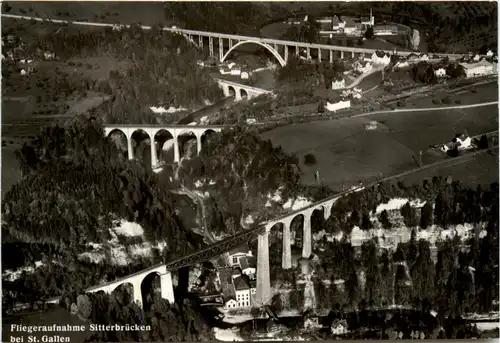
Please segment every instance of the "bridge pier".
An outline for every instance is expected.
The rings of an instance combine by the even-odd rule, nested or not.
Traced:
[[[235,101],[240,101],[242,99],[241,94],[241,88],[238,88],[234,87],[235,89]]]
[[[322,60],[321,49],[322,48],[318,48],[318,61],[320,64]]]
[[[291,236],[290,232],[291,220],[287,220],[282,223],[283,224],[282,249],[282,268],[285,269],[289,269],[292,267],[291,252]]]
[[[210,57],[213,57],[214,55],[213,37],[209,37],[209,53]]]
[[[332,63],[333,63],[333,51],[331,50],[329,50],[329,62]]]
[[[128,137],[128,135],[126,135],[127,142],[127,146],[128,158],[129,160],[133,160],[134,158],[134,154],[132,144],[132,137]]]
[[[173,144],[174,152],[174,163],[179,163],[180,161],[180,149],[178,140],[178,136],[174,136],[174,146]]]
[[[170,304],[174,304],[175,303],[175,299],[173,287],[172,278],[171,272],[168,271],[167,273],[163,274],[160,275],[161,293],[162,298],[168,300]]]
[[[133,283],[133,301],[138,304],[138,306],[142,308],[143,304],[143,301],[141,287],[142,279],[139,279]]]
[[[303,242],[302,257],[305,258],[309,258],[312,252],[312,248],[311,227],[311,219],[312,213],[304,213],[303,232]]]
[[[340,51],[341,57],[341,59],[344,59],[344,51]]]
[[[310,48],[308,46],[306,49],[306,56],[307,60],[310,60],[311,58],[310,52]]]
[[[256,301],[259,306],[262,306],[270,303],[272,295],[271,294],[270,276],[269,263],[269,243],[268,238],[269,232],[266,227],[266,231],[258,236],[257,268],[257,280]]]
[[[203,36],[199,35],[198,37],[198,41],[200,49],[203,49]]]
[[[221,61],[222,63],[224,56],[223,39],[224,38],[219,38],[219,61]]]
[[[201,151],[202,147],[201,135],[197,135],[196,137],[197,143],[197,154],[199,155]]]
[[[299,55],[299,46],[295,46],[295,52],[298,57]]]
[[[155,169],[158,163],[157,152],[156,147],[156,143],[154,139],[154,137],[152,137],[151,140],[151,146],[150,144],[151,152],[151,165],[152,169]]]
[[[288,62],[288,47],[286,44],[284,47],[284,59],[287,64]]]

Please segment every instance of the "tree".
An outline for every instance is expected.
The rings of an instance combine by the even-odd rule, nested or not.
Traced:
[[[362,221],[361,226],[362,230],[367,231],[374,227],[371,221],[368,213],[364,212],[362,216]]]
[[[430,243],[421,239],[419,242],[419,253],[416,261],[411,270],[411,274],[413,285],[412,293],[413,291],[412,301],[414,306],[422,306],[427,298],[427,302],[432,303],[434,298],[434,292],[435,270],[434,264],[431,258]]]
[[[365,33],[365,38],[368,39],[373,39],[374,35],[374,30],[372,26],[371,26],[369,27],[368,27]]]
[[[348,279],[346,283],[347,292],[349,301],[349,305],[353,308],[357,308],[360,298],[360,294],[358,278],[356,270],[357,269],[353,266],[352,266]]]
[[[381,213],[379,217],[379,221],[380,221],[384,229],[389,230],[392,226],[392,225],[389,219],[387,210],[384,209]]]
[[[433,209],[432,204],[427,201],[421,209],[420,223],[420,227],[424,230],[428,227],[432,225],[433,221]]]
[[[401,209],[400,211],[402,216],[403,216],[404,222],[407,227],[410,228],[414,227],[418,225],[417,217],[415,208],[410,205],[410,202],[407,202]]]
[[[452,79],[456,79],[465,78],[467,74],[465,68],[460,64],[450,64],[446,69],[446,75],[450,77]]]
[[[281,293],[278,293],[274,295],[271,302],[271,307],[274,312],[277,313],[281,312],[283,309],[283,305],[281,297]]]

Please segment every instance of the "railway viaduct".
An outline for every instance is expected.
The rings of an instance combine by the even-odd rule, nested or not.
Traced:
[[[181,268],[186,267],[209,260],[248,241],[256,236],[258,240],[257,263],[257,284],[256,303],[262,306],[267,305],[271,302],[272,296],[270,278],[269,255],[269,234],[274,230],[278,229],[280,223],[282,230],[282,267],[289,270],[292,266],[290,225],[296,217],[302,217],[303,227],[302,258],[309,258],[312,252],[311,220],[314,211],[323,211],[324,219],[328,219],[335,201],[341,197],[360,189],[355,189],[340,193],[300,209],[281,216],[272,220],[259,224],[252,228],[242,231],[223,240],[210,245],[199,251],[166,263],[159,264],[119,279],[89,288],[86,292],[91,293],[103,291],[109,294],[118,287],[125,284],[130,284],[133,288],[133,300],[141,307],[143,303],[141,291],[142,282],[149,274],[156,274],[160,276],[161,290],[161,297],[173,303],[175,299],[171,273]],[[56,298],[46,302],[50,303],[56,303],[60,300]]]
[[[223,125],[218,126],[214,125],[197,126],[191,125],[137,125],[125,125],[121,124],[115,125],[109,124],[104,126],[104,132],[106,137],[113,133],[120,132],[125,135],[127,142],[128,157],[130,160],[134,159],[134,151],[132,145],[132,136],[137,132],[142,131],[146,133],[151,142],[151,165],[153,169],[157,167],[158,163],[157,151],[158,135],[160,133],[164,133],[168,134],[173,138],[174,158],[174,162],[177,163],[181,160],[181,148],[179,140],[179,137],[189,135],[193,135],[196,137],[197,145],[197,154],[202,150],[202,138],[207,134],[221,132],[223,128],[228,127]]]

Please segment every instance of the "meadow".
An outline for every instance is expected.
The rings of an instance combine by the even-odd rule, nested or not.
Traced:
[[[324,183],[338,190],[343,186],[350,186],[373,181],[383,176],[388,176],[417,167],[416,160],[420,150],[424,151],[423,158],[424,165],[446,157],[436,155],[434,151],[429,151],[429,146],[450,141],[458,133],[462,133],[466,129],[470,136],[493,131],[498,129],[498,121],[495,106],[477,108],[421,112],[405,112],[401,110],[396,113],[378,114],[362,117],[312,122],[285,126],[263,133],[263,138],[271,140],[273,144],[282,146],[286,152],[296,154],[300,161],[300,167],[303,172],[302,182],[311,185],[314,181],[314,173],[317,169]],[[310,153],[316,156],[317,163],[309,166],[304,164],[304,156]],[[367,131],[364,125],[373,120],[379,123],[377,130]]]

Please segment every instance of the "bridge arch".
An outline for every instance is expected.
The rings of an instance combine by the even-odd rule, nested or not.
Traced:
[[[128,152],[129,148],[129,139],[130,139],[124,131],[118,128],[114,128],[116,129],[113,129],[108,132],[106,137],[114,143],[119,152],[123,153],[126,157],[128,155],[127,154],[132,152]]]
[[[248,98],[248,93],[245,89],[241,88],[240,91],[240,96],[242,99],[247,98]]]
[[[172,132],[167,129],[162,128],[156,132],[152,140],[153,140],[155,144],[156,154],[158,161],[158,165],[161,165],[165,163],[173,163],[175,159],[175,150],[176,146],[175,142],[176,138]]]
[[[284,60],[274,48],[269,45],[268,44],[257,41],[247,40],[249,41],[243,41],[239,42],[230,48],[224,56],[222,57],[221,62],[224,62],[232,51],[238,47],[244,44],[256,44],[261,46],[265,48],[277,59],[281,66],[283,68],[286,64],[285,60]]]
[[[133,155],[135,158],[140,157],[140,161],[148,162],[150,166],[152,161],[151,148],[151,144],[155,144],[153,142],[154,137],[153,137],[145,130],[140,128],[135,130],[131,134],[130,140],[134,142],[135,146],[131,144],[131,147],[133,151]]]

